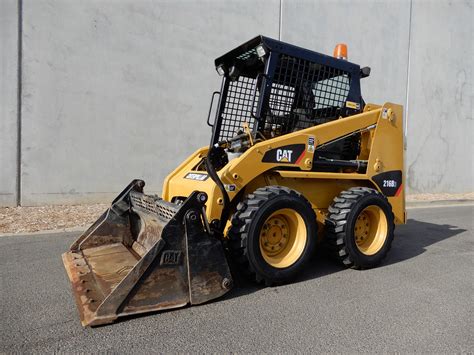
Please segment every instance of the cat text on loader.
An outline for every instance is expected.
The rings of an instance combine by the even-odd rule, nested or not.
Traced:
[[[213,128],[210,144],[194,152],[165,179],[162,197],[143,194],[145,182],[133,180],[112,203],[111,207],[62,256],[70,279],[83,326],[112,323],[117,317],[202,303],[223,295],[233,286],[227,259],[232,258],[233,273],[240,273],[267,285],[288,282],[304,268],[316,247],[324,247],[346,266],[358,269],[370,268],[379,264],[388,252],[394,235],[394,225],[405,222],[402,106],[390,103],[380,105],[366,104],[361,96],[360,79],[368,76],[371,69],[348,62],[346,46],[338,45],[332,57],[264,37],[258,36],[215,60],[217,72],[223,76],[221,91],[213,93],[215,118],[207,123]]]

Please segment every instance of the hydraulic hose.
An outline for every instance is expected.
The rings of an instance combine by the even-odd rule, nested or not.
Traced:
[[[208,155],[205,159],[205,164],[206,170],[211,178],[216,184],[220,190],[222,194],[223,198],[223,209],[221,215],[220,222],[219,220],[218,230],[219,234],[223,235],[224,229],[228,219],[229,215],[229,210],[230,200],[226,190],[225,189],[224,185],[220,179],[212,163],[208,157],[219,147],[211,146],[209,150]]]

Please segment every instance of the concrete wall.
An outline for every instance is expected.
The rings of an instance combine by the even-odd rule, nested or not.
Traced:
[[[209,143],[211,129],[205,124],[211,93],[221,85],[212,63],[221,53],[261,32],[269,36],[278,37],[279,1],[135,1],[62,1],[24,0],[24,15],[23,71],[24,75],[22,120],[24,128],[23,139],[22,204],[29,205],[47,203],[70,203],[109,200],[134,178],[143,178],[147,183],[147,191],[160,191],[165,176],[192,151]]]
[[[134,177],[147,180],[147,191],[159,192],[165,175],[198,146],[209,144],[210,130],[205,123],[211,92],[220,86],[213,65],[213,59],[259,33],[330,54],[336,42],[347,42],[351,61],[372,67],[372,76],[362,81],[365,101],[380,103],[391,101],[407,105],[408,141],[407,165],[409,192],[473,192],[472,141],[472,1],[351,1],[251,0],[213,1],[90,0],[81,2],[70,0],[23,0],[21,139],[21,205],[33,205],[51,203],[83,203],[109,200]],[[16,202],[17,63],[17,0],[4,0],[0,2],[1,59],[0,206]]]
[[[18,69],[18,5],[16,0],[2,0],[0,3],[0,206],[12,206],[17,204],[17,178],[17,109],[18,79],[17,81]]]
[[[408,47],[410,16],[410,1],[361,1],[339,0],[314,1],[306,0],[283,0],[281,40],[332,55],[335,43],[347,43],[349,60],[362,66],[370,66],[372,70],[369,78],[363,79],[361,83],[363,96],[366,101],[380,104],[389,101],[404,104],[406,96],[408,61]]]
[[[408,183],[411,191],[415,193],[428,192],[459,192],[474,191],[474,180],[473,155],[474,151],[473,134],[473,65],[474,61],[473,42],[474,1],[414,1],[412,15],[408,111],[408,146],[407,163]]]

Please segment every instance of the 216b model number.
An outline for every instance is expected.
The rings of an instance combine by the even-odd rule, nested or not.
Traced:
[[[397,187],[397,182],[394,180],[383,180],[383,187]]]

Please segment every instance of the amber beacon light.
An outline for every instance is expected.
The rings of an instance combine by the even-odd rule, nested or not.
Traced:
[[[334,50],[333,56],[336,58],[346,60],[348,59],[347,52],[347,46],[346,44],[340,43],[341,44],[337,44]]]

